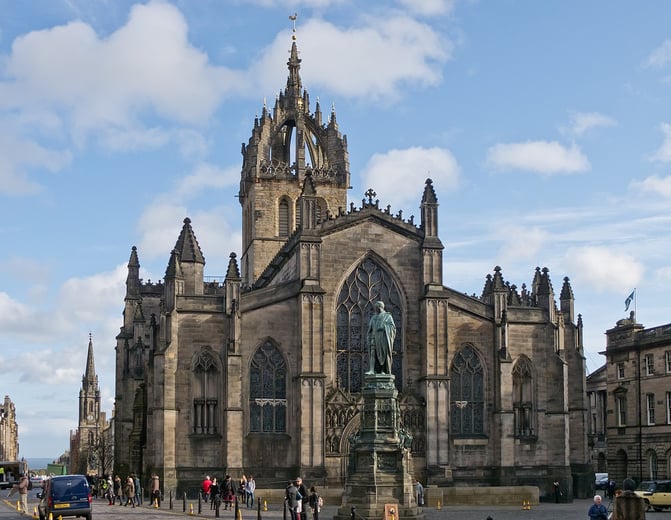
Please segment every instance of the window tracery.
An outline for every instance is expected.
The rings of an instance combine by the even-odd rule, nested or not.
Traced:
[[[470,345],[466,345],[455,354],[450,371],[451,377],[450,385],[451,405],[451,434],[459,436],[484,435],[484,376],[482,364],[474,348]]]
[[[287,369],[285,360],[280,351],[270,341],[266,341],[263,345],[258,348],[252,359],[250,370],[250,386],[249,390],[250,400],[250,431],[261,433],[282,433],[286,431],[286,411],[287,407],[286,390]]]

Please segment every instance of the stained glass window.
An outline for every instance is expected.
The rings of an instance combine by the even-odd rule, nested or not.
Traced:
[[[474,348],[467,344],[455,355],[450,372],[451,376],[450,390],[451,396],[451,434],[464,436],[484,434],[484,381],[482,364]]]
[[[385,310],[392,314],[396,327],[396,335],[393,347],[392,368],[398,390],[402,389],[402,340],[403,336],[402,303],[399,288],[388,272],[372,259],[367,257],[348,277],[340,291],[336,310],[337,330],[337,348],[336,359],[338,384],[340,388],[353,393],[360,393],[363,380],[363,375],[368,369],[369,357],[366,342],[366,334],[368,323],[374,312],[374,303],[381,300],[385,305]]]
[[[218,431],[218,404],[217,393],[219,372],[212,351],[205,349],[194,358],[192,365],[192,370],[195,380],[192,386],[193,392],[193,432],[197,434],[216,434]]]
[[[281,352],[269,341],[259,347],[253,357],[250,370],[250,432],[277,433],[286,431],[286,410],[287,406],[286,393],[286,364]]]

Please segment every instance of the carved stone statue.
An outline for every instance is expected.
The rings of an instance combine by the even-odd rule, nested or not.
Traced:
[[[384,304],[381,300],[374,304],[375,312],[369,322],[367,337],[369,348],[369,369],[368,373],[385,374],[392,374],[392,358],[393,348],[396,332],[396,327],[392,315],[384,309]]]

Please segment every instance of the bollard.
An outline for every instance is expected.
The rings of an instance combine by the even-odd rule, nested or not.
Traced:
[[[172,510],[173,508],[173,498],[172,491],[170,491],[169,494],[169,509]]]
[[[282,503],[284,504],[283,513],[283,520],[287,520],[287,502],[286,500]]]
[[[389,511],[390,516],[390,520],[395,520],[395,509],[391,508]]]
[[[240,511],[239,504],[237,494],[235,496],[235,509],[234,518],[237,520],[241,520],[242,518],[241,509]]]
[[[441,510],[441,502],[439,499],[437,502],[437,510]]]
[[[263,510],[264,512],[268,511],[267,504],[267,502],[264,498],[263,503]]]
[[[156,498],[154,498],[153,506],[154,508],[158,508],[158,499]]]
[[[38,518],[37,507],[34,507],[33,518],[36,519]]]
[[[189,505],[189,515],[192,516],[194,515],[193,505],[191,502]]]
[[[355,520],[356,514],[356,507],[352,506],[350,512],[351,520]]]
[[[53,520],[53,515],[50,511],[48,518],[48,520]]]
[[[16,504],[16,510],[19,511],[21,510],[20,503],[20,501],[17,501]]]
[[[220,495],[217,495],[215,499],[215,517],[219,519],[220,513],[219,514],[220,509],[220,503],[221,505]]]
[[[186,512],[186,501],[187,497],[186,496],[186,492],[184,492],[183,495],[183,512]]]
[[[201,515],[202,511],[201,494],[202,493],[198,493],[198,515]]]
[[[257,520],[262,520],[261,508],[261,504],[260,500],[257,500]]]

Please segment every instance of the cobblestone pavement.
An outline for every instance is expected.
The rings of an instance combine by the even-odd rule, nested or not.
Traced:
[[[592,499],[582,499],[567,503],[543,503],[533,506],[528,510],[524,510],[520,507],[491,505],[467,506],[444,506],[439,510],[435,508],[424,508],[425,520],[486,520],[489,515],[494,520],[583,520],[587,519],[587,511],[592,502]],[[187,501],[186,512],[182,501],[174,501],[172,511],[167,502],[163,502],[161,508],[155,508],[148,504],[134,508],[119,506],[108,506],[106,500],[94,500],[93,513],[94,519],[114,520],[147,519],[203,518],[214,519],[215,513],[208,504],[202,503],[199,515],[197,501]],[[4,492],[0,504],[0,520],[32,518],[38,501],[32,494],[29,500],[29,515],[24,515],[16,511],[15,496],[10,499],[4,498]],[[283,504],[268,504],[268,510],[260,512],[261,520],[284,520]],[[336,512],[337,506],[326,504],[319,516],[319,520],[331,520]],[[662,512],[648,512],[647,520],[671,520],[671,510]],[[242,507],[241,512],[242,520],[259,520],[259,512],[255,509],[249,509]],[[221,509],[220,518],[227,520],[235,520],[234,511]],[[193,514],[190,513],[193,506]]]

